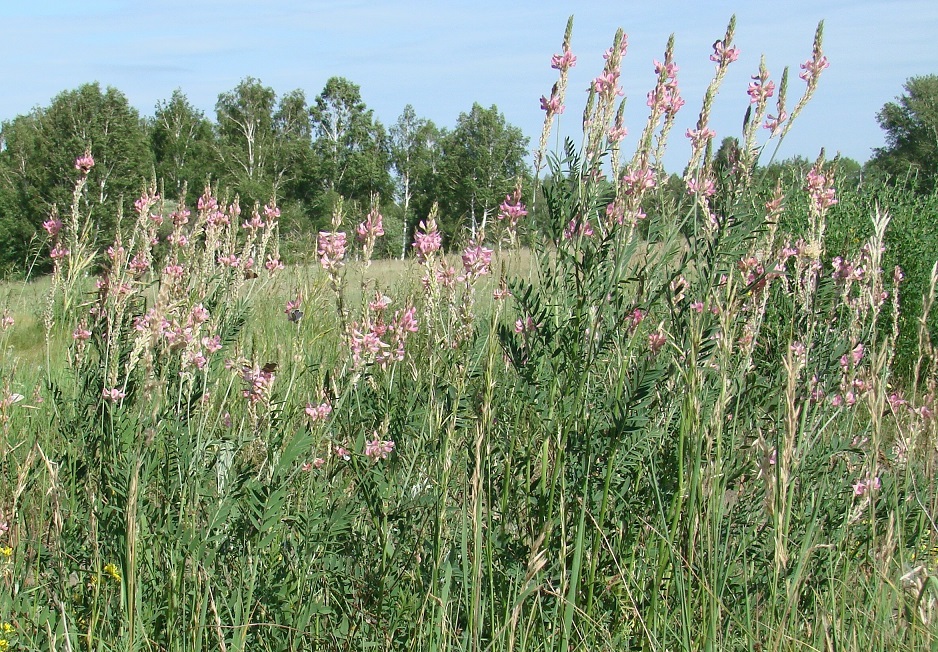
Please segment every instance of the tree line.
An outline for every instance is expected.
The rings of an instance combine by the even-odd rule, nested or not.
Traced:
[[[213,121],[193,105],[180,89],[156,105],[153,116],[141,116],[119,90],[92,83],[58,94],[48,105],[1,123],[0,141],[0,273],[21,272],[29,265],[45,265],[37,237],[53,210],[68,210],[75,176],[74,159],[88,150],[94,158],[88,203],[103,242],[112,236],[120,211],[128,211],[147,183],[157,180],[165,199],[194,202],[207,184],[248,208],[275,200],[283,210],[283,236],[302,241],[326,225],[340,196],[350,210],[364,213],[377,198],[390,226],[384,254],[401,256],[415,226],[437,201],[443,237],[453,238],[465,228],[475,231],[491,218],[501,201],[529,171],[524,161],[529,140],[494,107],[475,105],[459,115],[452,129],[437,126],[408,105],[390,128],[380,122],[362,99],[359,86],[342,77],[332,77],[311,102],[301,88],[281,95],[255,78],[246,77],[232,90],[219,94]]]
[[[379,254],[402,256],[418,221],[428,214],[433,202],[439,203],[438,222],[447,242],[485,226],[503,198],[531,173],[524,162],[528,139],[495,108],[476,105],[458,116],[453,129],[441,128],[407,106],[394,124],[386,128],[362,100],[359,86],[344,78],[333,77],[310,103],[300,88],[282,95],[249,76],[230,91],[219,94],[213,120],[192,105],[180,89],[156,105],[153,116],[141,116],[119,90],[93,83],[59,94],[49,104],[0,124],[0,275],[47,267],[41,244],[41,225],[55,209],[67,210],[71,202],[75,158],[88,150],[95,158],[85,210],[93,210],[102,243],[109,241],[122,210],[128,211],[146,183],[156,179],[166,199],[194,202],[207,183],[249,209],[274,199],[282,208],[282,235],[301,252],[313,235],[327,224],[340,196],[352,213],[365,213],[376,198],[380,201],[388,235]],[[848,180],[908,188],[921,195],[938,190],[938,75],[928,75],[907,79],[903,94],[875,115],[887,141],[865,164],[845,159],[838,165]],[[718,189],[722,189],[738,157],[739,140],[728,137],[713,155]],[[768,178],[797,177],[811,165],[797,157],[762,170]],[[676,176],[670,181],[676,196],[684,192]]]

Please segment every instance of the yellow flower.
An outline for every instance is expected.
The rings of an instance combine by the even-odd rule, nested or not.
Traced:
[[[121,576],[119,571],[117,567],[114,563],[108,563],[104,568],[104,573],[110,577],[115,581],[119,583],[121,580]]]
[[[0,651],[2,651],[7,650],[9,646],[9,642],[5,639],[0,638]]]
[[[6,546],[8,547],[0,547],[0,555],[1,555],[8,558],[12,556],[13,552],[13,548]]]
[[[8,623],[2,623],[0,626],[0,631],[4,635],[10,635],[15,631],[12,625]]]

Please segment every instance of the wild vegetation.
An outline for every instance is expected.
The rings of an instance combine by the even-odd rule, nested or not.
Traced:
[[[41,223],[51,274],[39,281],[7,283],[0,294],[0,487],[0,649],[73,650],[623,650],[922,650],[937,645],[938,591],[934,316],[936,284],[935,195],[893,185],[866,186],[824,158],[778,168],[758,162],[787,133],[828,67],[819,26],[811,56],[801,65],[802,94],[791,102],[787,72],[774,79],[763,60],[752,80],[745,133],[715,153],[709,119],[727,67],[739,64],[732,20],[709,54],[715,70],[690,139],[693,152],[682,175],[669,178],[660,164],[682,100],[671,42],[656,66],[647,119],[631,157],[620,150],[625,128],[619,80],[628,40],[619,30],[593,83],[583,115],[583,141],[546,152],[552,121],[564,109],[568,70],[579,63],[571,50],[572,20],[552,64],[560,78],[542,104],[547,116],[532,174],[501,191],[497,212],[485,221],[469,207],[458,256],[444,253],[444,207],[407,181],[407,158],[396,162],[408,205],[420,215],[404,261],[375,260],[388,236],[380,200],[346,203],[343,168],[374,163],[333,160],[323,178],[335,195],[316,239],[316,266],[285,265],[280,252],[285,211],[266,195],[248,203],[212,184],[191,204],[169,192],[192,181],[179,158],[125,210],[108,204],[96,154],[80,148],[68,169],[72,190]],[[288,142],[268,159],[286,188],[294,171]],[[101,249],[99,224],[113,219],[113,239]],[[421,132],[411,116],[398,133]]]

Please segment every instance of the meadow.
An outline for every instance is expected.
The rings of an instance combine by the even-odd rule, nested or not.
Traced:
[[[618,33],[585,107],[583,142],[546,154],[552,117],[561,110],[570,58],[568,31],[535,165],[541,178],[534,207],[509,194],[492,223],[459,251],[444,256],[433,212],[422,219],[407,261],[371,260],[382,215],[350,215],[338,203],[330,230],[319,233],[315,264],[286,266],[280,261],[277,205],[244,207],[211,186],[187,206],[146,187],[112,242],[98,252],[85,180],[95,161],[77,152],[73,203],[43,226],[55,270],[46,278],[0,284],[0,650],[924,650],[938,644],[938,514],[933,303],[938,282],[934,200],[837,186],[837,162],[819,157],[805,174],[766,185],[756,165],[810,99],[824,66],[820,28],[803,72],[804,94],[786,114],[782,89],[772,116],[768,75],[755,79],[741,157],[731,170],[715,171],[707,119],[725,70],[734,61],[733,24],[714,47],[715,76],[705,96],[679,194],[667,189],[659,162],[680,103],[670,44],[664,55],[637,150],[628,161],[619,150],[622,110],[616,86],[625,42]]]

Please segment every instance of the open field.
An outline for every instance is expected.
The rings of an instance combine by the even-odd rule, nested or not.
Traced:
[[[488,257],[483,249],[457,257],[289,268],[248,277],[225,263],[228,235],[198,233],[143,274],[130,273],[130,251],[103,276],[73,277],[67,258],[51,279],[2,285],[3,308],[14,323],[3,330],[3,570],[2,618],[11,628],[5,640],[26,649],[111,649],[352,649],[367,642],[381,649],[701,648],[824,649],[923,649],[935,644],[935,478],[934,363],[924,348],[910,384],[890,369],[898,337],[880,288],[896,289],[876,257],[859,253],[866,275],[853,279],[803,245],[795,251],[756,214],[688,239],[685,217],[655,217],[646,241],[635,228],[610,222],[592,237],[559,238],[545,248]],[[878,216],[867,252],[880,251],[888,219]]]
[[[732,166],[715,170],[703,108],[686,176],[668,178],[658,164],[676,107],[670,45],[649,102],[651,115],[634,159],[622,162],[614,137],[621,32],[591,90],[584,142],[553,158],[532,195],[542,204],[528,216],[519,188],[503,205],[447,255],[435,206],[416,228],[406,261],[368,260],[383,229],[377,200],[361,224],[350,224],[339,200],[329,229],[317,233],[314,266],[284,266],[280,256],[280,209],[271,203],[248,214],[206,191],[191,210],[144,191],[108,243],[99,243],[88,178],[95,163],[89,152],[76,159],[71,211],[42,224],[50,276],[0,286],[0,650],[427,650],[450,651],[687,650],[921,650],[938,648],[938,356],[934,347],[938,198],[873,187],[839,188],[838,164],[819,159],[770,181],[760,176],[756,134],[767,118],[766,72],[750,92],[754,109]],[[732,25],[714,46],[715,88],[730,61]],[[823,70],[819,30],[810,70]]]

